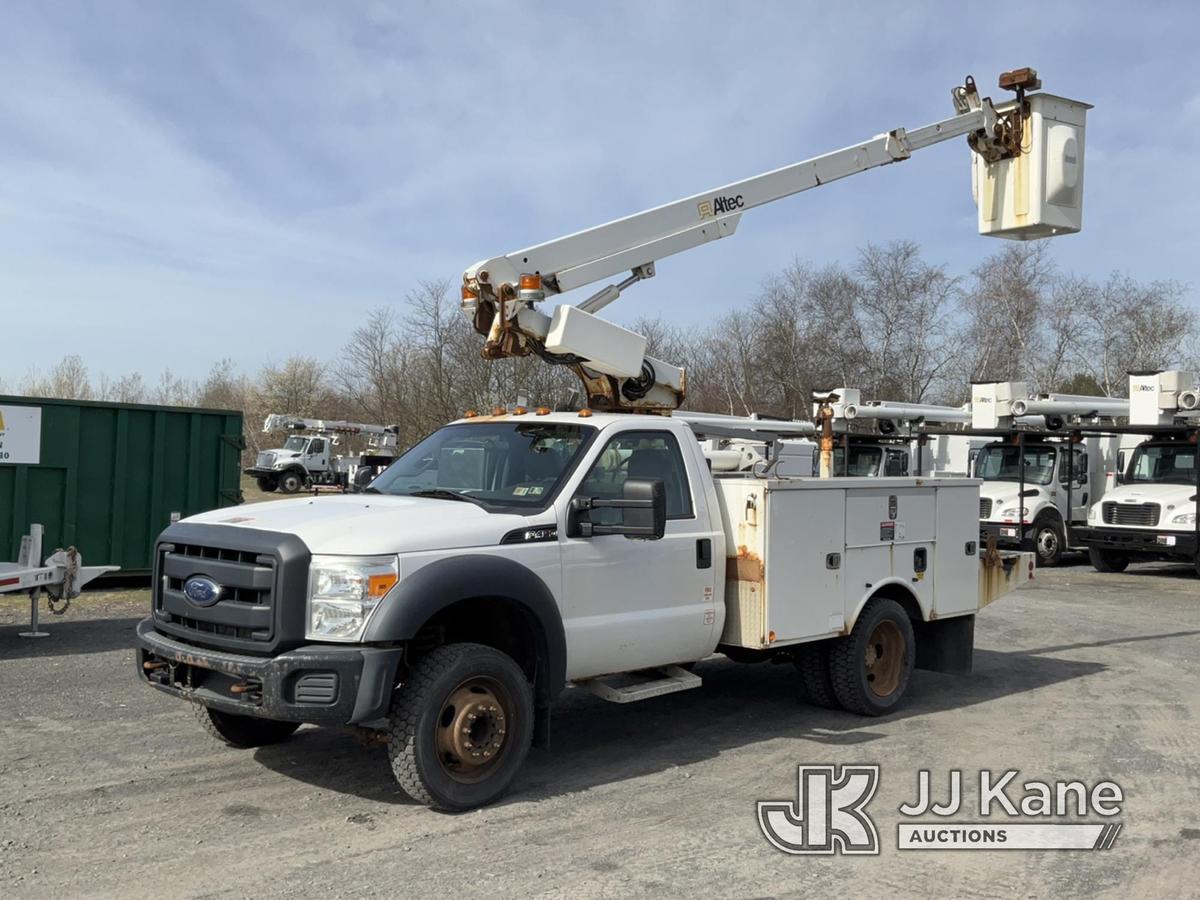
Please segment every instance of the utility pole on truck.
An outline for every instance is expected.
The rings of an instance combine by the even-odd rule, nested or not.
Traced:
[[[568,365],[584,383],[587,407],[595,410],[668,413],[680,407],[686,393],[686,375],[681,368],[645,355],[646,339],[595,315],[640,281],[653,277],[659,260],[734,234],[744,212],[836,180],[905,160],[918,151],[964,135],[973,153],[973,190],[979,209],[979,233],[1022,240],[1075,232],[1081,229],[1083,147],[1086,104],[1043,93],[1026,94],[1042,86],[1034,70],[1026,68],[1002,74],[999,87],[1015,91],[1016,99],[999,105],[980,95],[972,77],[951,91],[955,115],[917,129],[896,128],[863,142],[518,251],[480,261],[463,272],[462,306],[486,341],[482,353],[489,360],[535,354],[550,364]],[[558,305],[549,315],[537,308],[546,300],[624,273],[625,277],[598,290],[576,305]]]

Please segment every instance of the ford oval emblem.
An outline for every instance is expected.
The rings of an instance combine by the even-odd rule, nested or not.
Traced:
[[[191,604],[201,607],[213,606],[220,599],[222,591],[221,586],[211,579],[205,576],[192,576],[186,580],[183,586],[183,591],[186,598]]]

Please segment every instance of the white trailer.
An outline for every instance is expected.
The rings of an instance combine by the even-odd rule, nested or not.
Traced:
[[[43,593],[49,597],[51,611],[58,615],[64,613],[72,600],[78,596],[85,585],[101,575],[118,570],[118,566],[83,566],[81,556],[75,548],[57,549],[44,560],[42,555],[43,525],[32,524],[29,534],[22,536],[17,562],[13,563],[0,562],[0,593],[29,593],[31,623],[29,631],[19,633],[21,637],[32,638],[48,637],[49,633],[39,629],[39,602]]]

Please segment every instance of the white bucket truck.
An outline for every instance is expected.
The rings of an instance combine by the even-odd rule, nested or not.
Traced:
[[[1200,489],[1200,469],[1197,465],[1197,435],[1200,429],[1200,396],[1189,373],[1180,371],[1148,371],[1130,373],[1130,428],[1142,432],[1134,449],[1120,452],[1115,468],[1118,483],[1090,508],[1086,526],[1076,529],[1077,539],[1087,548],[1092,565],[1101,572],[1120,572],[1133,560],[1180,560],[1200,567],[1196,502]]]
[[[169,527],[157,540],[152,615],[138,626],[138,671],[148,685],[191,702],[205,728],[230,745],[246,747],[284,740],[303,722],[362,727],[387,744],[393,773],[405,792],[431,806],[459,811],[491,802],[510,785],[532,744],[548,744],[552,702],[570,684],[619,703],[701,686],[690,665],[719,650],[732,658],[794,662],[811,700],[866,715],[887,714],[902,701],[915,666],[962,673],[970,669],[975,613],[1032,574],[1032,554],[980,554],[975,527],[979,485],[968,479],[869,478],[817,479],[780,476],[775,443],[796,437],[791,426],[689,420],[677,415],[687,378],[681,368],[645,356],[646,340],[593,314],[639,280],[652,276],[658,259],[732,234],[744,210],[904,158],[919,149],[961,135],[992,165],[1025,156],[1079,173],[1085,104],[1076,104],[1078,147],[1054,157],[1026,115],[1046,102],[1023,92],[1037,86],[1036,75],[1025,70],[1006,77],[1019,99],[1002,113],[968,83],[954,91],[955,116],[914,131],[898,129],[851,147],[472,266],[463,275],[463,302],[491,359],[528,355],[571,368],[584,384],[586,407],[574,413],[519,407],[493,415],[466,414],[406,451],[363,494],[318,496],[199,514]],[[697,437],[739,427],[772,448],[763,466],[710,465]],[[538,308],[549,297],[626,272],[631,274],[578,304]],[[999,229],[990,218],[984,231],[1020,238],[1023,230]]]
[[[1115,468],[1122,440],[1119,436],[1093,432],[1114,417],[1129,415],[1129,401],[1117,398],[1054,394],[1029,396],[1026,382],[989,382],[972,384],[972,431],[994,434],[998,439],[986,444],[976,453],[974,475],[982,480],[979,511],[982,540],[995,539],[999,547],[1018,548],[1032,541],[1040,567],[1057,565],[1065,551],[1086,549],[1082,544],[1067,541],[1075,526],[1084,524],[1089,506],[1105,494],[1108,483],[1107,473]],[[1080,434],[1079,429],[1090,425],[1092,433]]]
[[[334,420],[313,419],[271,413],[264,421],[263,433],[290,432],[282,447],[260,451],[253,466],[246,468],[243,473],[254,477],[261,491],[291,494],[315,485],[336,486],[353,489],[363,486],[363,475],[372,477],[393,461],[397,454],[398,427]],[[363,438],[366,445],[361,453],[354,454],[335,454],[335,450],[346,438]]]

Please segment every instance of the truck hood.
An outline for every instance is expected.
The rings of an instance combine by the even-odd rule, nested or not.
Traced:
[[[980,487],[980,496],[985,499],[990,499],[993,504],[994,515],[998,516],[1003,509],[1014,508],[1018,505],[1019,484],[1007,482],[984,482]],[[1045,486],[1026,484],[1026,491],[1037,490],[1038,494],[1026,496],[1023,504],[1030,509],[1040,501],[1046,498],[1045,491]]]
[[[360,494],[356,495],[332,495],[257,503],[202,513],[183,520],[188,523],[223,525],[294,534],[315,554],[371,555],[495,545],[510,531],[531,524],[533,520],[520,515],[488,512],[470,502],[429,498]]]
[[[1173,514],[1180,510],[1190,511],[1194,504],[1190,497],[1196,494],[1195,486],[1172,484],[1139,484],[1118,486],[1106,493],[1101,502],[1134,503],[1157,503],[1162,506],[1165,520],[1168,511]]]

